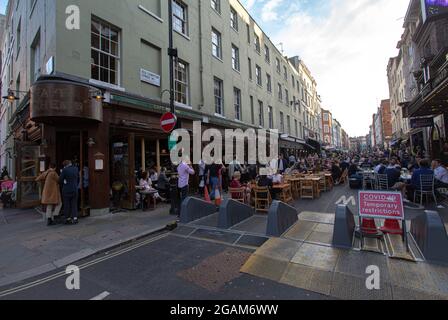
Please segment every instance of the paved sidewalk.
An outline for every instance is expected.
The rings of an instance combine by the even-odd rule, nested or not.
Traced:
[[[99,217],[90,217],[80,220],[79,224],[71,226],[61,225],[47,227],[40,213],[34,210],[0,209],[0,287],[12,284],[56,269],[70,264],[94,254],[155,232],[165,228],[167,224],[174,222],[177,218],[169,215],[169,206],[164,205],[153,211],[144,212],[140,211],[133,211],[107,215]]]

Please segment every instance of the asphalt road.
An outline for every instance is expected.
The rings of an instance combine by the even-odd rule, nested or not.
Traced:
[[[90,300],[94,299],[105,300],[268,300],[288,300],[327,299],[323,296],[263,279],[239,273],[240,267],[251,254],[250,250],[232,247],[212,242],[190,239],[184,239],[168,233],[151,239],[147,239],[126,247],[77,263],[80,269],[80,290],[67,290],[66,285],[67,276],[64,269],[6,288],[0,289],[0,300]]]

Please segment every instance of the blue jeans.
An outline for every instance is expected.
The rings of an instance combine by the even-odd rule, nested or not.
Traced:
[[[210,196],[213,201],[215,198],[215,192],[218,187],[219,189],[219,178],[217,177],[211,177],[210,180],[211,192]]]

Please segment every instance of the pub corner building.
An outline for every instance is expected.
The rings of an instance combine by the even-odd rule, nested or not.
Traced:
[[[170,109],[168,105],[145,98],[108,90],[103,97],[103,91],[84,82],[61,76],[44,76],[34,83],[29,92],[11,119],[14,153],[12,157],[17,181],[17,208],[30,208],[40,205],[41,184],[35,182],[36,177],[54,162],[60,171],[64,160],[72,160],[74,164],[80,168],[81,174],[80,192],[81,212],[83,216],[109,213],[111,204],[111,194],[114,190],[119,192],[119,206],[128,209],[135,209],[134,199],[136,182],[136,171],[141,169],[171,167],[168,146],[169,135],[163,132],[160,126],[161,115]],[[184,111],[178,111],[179,127],[192,131],[193,121],[203,119],[190,110],[188,114]]]
[[[81,170],[80,197],[81,216],[108,214],[112,206],[131,210],[136,209],[135,198],[137,181],[136,171],[154,168],[159,171],[164,167],[168,169],[167,175],[172,176],[169,145],[169,134],[162,131],[160,123],[161,116],[170,110],[169,105],[162,102],[127,93],[94,87],[89,83],[70,76],[57,74],[52,76],[42,76],[36,81],[11,118],[12,135],[14,152],[11,156],[17,181],[17,208],[32,208],[40,205],[41,184],[34,180],[54,162],[60,171],[64,160],[71,160]],[[202,121],[202,131],[212,128],[217,129],[223,133],[225,129],[247,128],[243,124],[220,118],[210,118],[199,111],[176,109],[177,127],[193,133],[193,121]]]

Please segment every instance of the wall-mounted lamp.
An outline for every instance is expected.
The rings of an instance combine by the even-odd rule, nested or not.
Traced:
[[[97,100],[95,101],[101,102],[105,100],[105,98],[101,90],[96,90],[98,91],[93,91],[92,94],[91,98]]]
[[[93,138],[89,138],[87,142],[88,147],[91,147],[89,148],[93,147],[96,143],[94,139]]]
[[[7,95],[2,97],[2,99],[7,100],[11,103],[21,99],[20,98],[19,95],[22,94],[28,94],[28,92],[21,91],[15,90],[16,91],[9,89]]]

